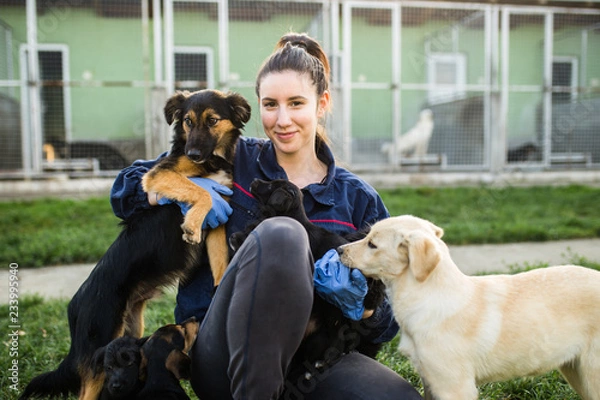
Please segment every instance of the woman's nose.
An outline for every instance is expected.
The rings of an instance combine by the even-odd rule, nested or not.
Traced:
[[[291,119],[289,115],[289,114],[285,108],[280,108],[278,113],[277,120],[277,124],[280,126],[287,126],[291,124]]]

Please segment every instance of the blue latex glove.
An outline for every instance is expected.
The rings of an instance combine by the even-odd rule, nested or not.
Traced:
[[[220,195],[231,196],[234,192],[229,188],[209,178],[195,177],[188,178],[197,185],[201,187],[209,193],[212,199],[212,207],[203,222],[202,229],[215,228],[222,224],[226,223],[229,217],[233,211],[231,207],[225,199]],[[189,203],[179,202],[163,197],[156,202],[160,205],[174,203],[179,206],[183,215],[185,215],[190,208]]]
[[[361,319],[365,310],[364,305],[364,299],[368,290],[366,277],[359,270],[355,269],[351,269],[342,263],[336,250],[331,248],[321,259],[316,261],[315,265],[314,282],[316,292],[324,299],[340,308],[346,317],[356,321]]]

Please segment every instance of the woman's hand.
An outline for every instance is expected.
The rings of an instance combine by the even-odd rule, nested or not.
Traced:
[[[374,314],[375,310],[365,310],[362,316],[362,319],[366,319],[371,317]]]
[[[339,255],[335,249],[331,249],[320,259],[316,261],[315,265],[314,282],[317,293],[326,300],[340,308],[343,313],[346,317],[356,321],[368,317],[373,314],[373,310],[365,310],[364,305],[364,299],[368,290],[366,277],[359,270],[355,269],[351,269],[339,261]]]
[[[195,177],[191,177],[190,180],[205,190],[210,194],[212,201],[212,207],[205,218],[201,229],[215,228],[222,224],[226,223],[233,210],[226,200],[221,195],[230,196],[234,193],[230,188],[220,184],[213,180],[208,178]],[[187,203],[176,201],[163,197],[159,197],[157,193],[149,193],[148,197],[150,205],[161,205],[174,203],[179,206],[183,215],[185,215],[191,206]]]

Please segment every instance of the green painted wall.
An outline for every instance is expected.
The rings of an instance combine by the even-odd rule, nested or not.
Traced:
[[[69,51],[69,65],[71,81],[95,80],[114,81],[142,81],[144,77],[142,58],[142,33],[141,20],[137,18],[98,18],[91,9],[65,8],[60,14],[50,13],[40,15],[38,26],[38,41],[42,44],[67,44]],[[143,89],[124,87],[71,87],[72,135],[74,140],[88,139],[93,140],[130,138],[137,137],[143,138],[144,104],[144,96]],[[1,11],[2,19],[13,28],[15,70],[18,75],[19,67],[18,47],[20,43],[26,43],[27,39],[24,7],[2,7]]]
[[[100,18],[93,11],[83,8],[65,8],[61,14],[47,13],[39,17],[40,43],[68,44],[71,80],[143,81],[142,27],[140,18]],[[102,139],[143,138],[144,104],[144,90],[140,88],[118,87],[72,87],[73,139]],[[246,131],[247,135],[260,135],[262,131],[258,118],[256,98],[253,87],[256,71],[281,34],[290,30],[306,31],[315,16],[306,14],[293,16],[279,14],[265,22],[231,21],[230,26],[230,73],[241,81],[251,82],[250,87],[238,85],[231,80],[231,88],[247,97],[255,111]],[[353,19],[352,82],[391,82],[391,29],[389,25],[373,25],[357,15]],[[403,83],[426,83],[425,35],[436,31],[441,32],[432,42],[432,51],[452,51],[448,34],[443,31],[447,21],[434,21],[419,25],[404,25],[401,34],[401,78]],[[511,31],[510,68],[510,85],[540,85],[542,76],[543,44],[543,25],[524,25]],[[391,90],[361,90],[352,92],[352,124],[354,137],[391,138],[392,114]],[[175,11],[175,46],[207,46],[214,50],[214,80],[219,83],[218,22],[202,11]],[[535,115],[542,97],[539,93],[511,93],[509,104],[508,139],[535,135],[536,124]],[[467,57],[467,84],[484,84],[484,39],[482,28],[461,28],[459,32],[458,51]],[[1,6],[0,18],[13,28],[15,51],[15,71],[19,71],[18,44],[26,42],[25,7]],[[426,91],[402,88],[402,131],[415,124],[417,112],[426,104]],[[587,54],[587,78],[583,85],[600,87],[600,35],[590,33]],[[554,55],[572,55],[582,60],[580,35],[571,35],[554,42]],[[148,74],[153,81],[152,67]],[[150,51],[154,47],[150,38]],[[478,97],[482,93],[469,93]]]
[[[11,29],[12,39],[12,43],[13,79],[18,79],[19,75],[19,43],[26,42],[26,30],[25,7],[0,7],[0,18],[4,23],[9,25]],[[19,87],[12,90],[6,88],[0,88],[0,91],[5,94],[10,94],[16,98],[20,98]],[[8,50],[5,46],[0,46],[0,63],[4,64],[5,62]],[[8,79],[8,66],[5,67],[6,75],[2,76],[0,79]]]

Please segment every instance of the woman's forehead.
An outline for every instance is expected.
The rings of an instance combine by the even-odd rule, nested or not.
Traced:
[[[261,99],[266,97],[270,98],[291,97],[300,96],[307,97],[311,97],[316,94],[316,87],[308,74],[298,72],[291,70],[286,70],[279,72],[271,72],[263,77],[260,86],[259,95]]]

